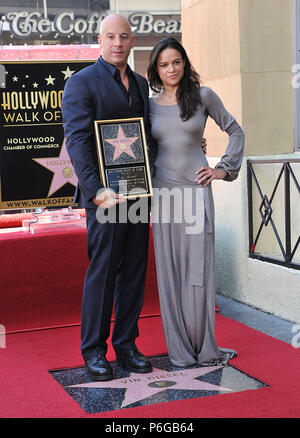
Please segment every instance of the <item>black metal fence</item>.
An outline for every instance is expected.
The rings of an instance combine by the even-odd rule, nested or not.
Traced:
[[[291,239],[291,205],[295,205],[300,212],[300,188],[298,180],[291,166],[292,163],[300,163],[300,159],[275,159],[273,160],[247,160],[248,196],[249,230],[249,257],[281,265],[300,270],[300,265],[294,259],[300,240],[300,234],[293,245]],[[263,193],[261,185],[255,172],[254,165],[269,164],[277,163],[282,165],[270,197]],[[280,257],[271,257],[263,253],[263,247],[261,247],[260,252],[256,252],[256,248],[263,229],[263,227],[271,227],[274,233],[281,251]],[[278,231],[273,219],[274,213],[272,203],[281,179],[284,181],[284,198],[281,205],[279,214],[283,216],[285,238],[281,239]],[[257,190],[261,201],[258,210],[254,211],[253,198],[253,192],[254,188]],[[253,226],[253,213],[259,213],[261,221],[255,236]],[[296,188],[296,199],[291,199],[291,184],[294,184]]]

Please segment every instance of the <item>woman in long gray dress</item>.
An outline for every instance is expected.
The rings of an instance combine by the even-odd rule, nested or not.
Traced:
[[[150,117],[152,128],[152,136],[157,146],[157,156],[154,163],[153,178],[154,193],[151,211],[159,295],[163,327],[170,360],[175,366],[204,365],[216,365],[225,364],[237,354],[234,350],[218,347],[215,340],[215,292],[214,206],[211,185],[212,180],[221,179],[228,181],[236,180],[242,162],[244,145],[244,133],[235,119],[224,107],[220,99],[211,88],[200,86],[199,76],[192,66],[182,45],[174,38],[164,38],[152,50],[148,72],[149,85],[157,95],[150,99]],[[214,169],[209,166],[201,146],[201,141],[208,116],[212,117],[222,130],[228,134],[228,145],[225,153]]]

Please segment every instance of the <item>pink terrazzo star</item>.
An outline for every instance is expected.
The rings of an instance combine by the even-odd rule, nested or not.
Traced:
[[[223,367],[221,366],[214,366],[212,367],[205,367],[193,369],[185,369],[173,371],[167,371],[153,367],[153,371],[147,374],[131,373],[129,377],[126,377],[104,382],[93,382],[68,386],[74,388],[122,388],[126,389],[125,395],[121,407],[126,407],[132,404],[168,389],[203,391],[221,391],[232,392],[231,389],[217,385],[212,384],[195,379]]]
[[[71,163],[70,158],[67,152],[66,147],[65,139],[64,139],[61,150],[60,155],[57,157],[42,158],[36,159],[38,158],[32,159],[49,170],[53,173],[53,177],[49,191],[48,196],[49,197],[68,182],[76,187],[78,181]]]
[[[136,158],[131,148],[131,145],[140,137],[126,137],[122,129],[121,125],[119,125],[117,138],[109,139],[104,139],[110,144],[115,147],[114,156],[113,161],[114,161],[123,153],[125,153],[134,158]]]

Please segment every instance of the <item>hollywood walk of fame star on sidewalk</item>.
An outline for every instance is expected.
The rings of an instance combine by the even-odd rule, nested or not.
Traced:
[[[110,381],[85,383],[81,384],[70,385],[69,388],[88,388],[113,389],[115,388],[126,389],[125,395],[121,407],[126,407],[134,403],[147,398],[161,392],[169,389],[182,390],[205,391],[219,391],[230,392],[234,391],[228,388],[198,380],[197,378],[219,369],[223,366],[213,366],[211,367],[205,367],[172,371],[168,371],[153,367],[153,371],[147,374],[131,373],[129,377],[124,377]]]
[[[121,126],[122,125],[119,125],[117,138],[105,139],[105,141],[115,147],[113,161],[115,161],[122,153],[126,153],[127,154],[135,159],[136,158],[131,148],[132,144],[140,137],[126,137],[126,136]]]
[[[68,152],[67,154],[65,139],[64,139],[59,157],[37,158],[33,158],[34,161],[43,166],[49,170],[54,174],[49,191],[48,196],[49,197],[68,182],[76,187],[78,181],[72,166]]]

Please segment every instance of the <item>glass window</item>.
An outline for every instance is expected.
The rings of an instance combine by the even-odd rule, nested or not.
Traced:
[[[101,21],[111,6],[109,0],[29,0],[25,1],[21,0],[9,0],[0,4],[0,16],[5,18],[0,34],[0,45],[4,46],[11,45],[51,45],[90,44],[97,44],[97,37]]]

